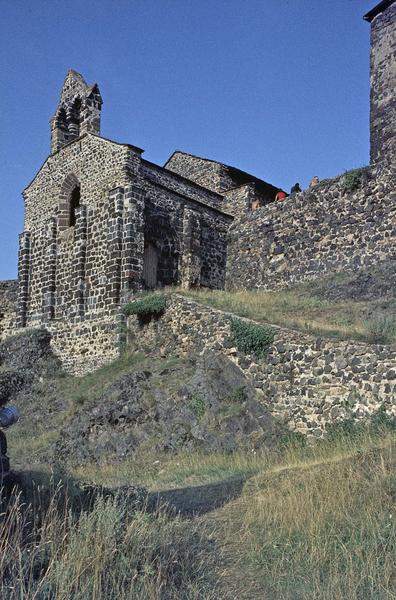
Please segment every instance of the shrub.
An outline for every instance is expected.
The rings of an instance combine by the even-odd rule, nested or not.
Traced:
[[[245,386],[242,385],[237,387],[229,394],[227,400],[231,402],[242,403],[244,403],[248,398],[248,394],[247,390]]]
[[[376,315],[367,321],[366,327],[368,340],[371,343],[382,344],[391,343],[396,335],[396,320],[394,317],[385,315]]]
[[[273,342],[274,338],[274,330],[272,327],[248,322],[237,319],[232,319],[231,326],[231,338],[239,350],[247,354],[253,354],[259,358],[265,356]]]
[[[361,435],[367,432],[367,423],[360,421],[356,421],[351,418],[348,418],[341,421],[326,424],[326,431],[328,439],[332,441],[335,441],[343,438],[352,439]]]
[[[362,169],[356,169],[345,172],[343,180],[343,189],[344,193],[351,193],[358,189],[361,183]]]
[[[146,296],[139,300],[129,303],[124,306],[123,311],[126,316],[129,316],[134,314],[141,317],[145,317],[160,316],[164,311],[166,307],[166,299],[164,294],[151,294]]]
[[[289,430],[284,432],[284,433],[278,437],[277,443],[278,447],[282,449],[287,448],[307,448],[307,439],[306,435],[305,435],[300,432],[296,431]]]
[[[371,417],[370,424],[372,428],[377,429],[391,431],[396,432],[396,416],[387,413],[384,404],[382,404],[375,413],[373,413]]]
[[[198,419],[202,418],[205,413],[206,409],[206,402],[205,398],[202,393],[198,391],[194,391],[191,398],[190,405],[189,405],[191,409],[194,414]]]

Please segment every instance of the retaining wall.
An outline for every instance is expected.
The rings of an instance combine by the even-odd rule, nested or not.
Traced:
[[[275,340],[266,357],[261,359],[239,352],[230,337],[230,326],[233,315],[207,307],[178,295],[173,295],[167,299],[167,307],[163,316],[145,325],[140,325],[137,316],[129,316],[128,325],[130,340],[142,349],[153,348],[163,354],[190,355],[208,349],[224,354],[239,366],[256,389],[258,397],[274,414],[283,418],[292,430],[320,437],[327,423],[333,423],[348,418],[362,421],[383,407],[390,414],[396,414],[396,348],[358,343],[353,341],[335,341],[306,335],[300,332],[275,327]]]

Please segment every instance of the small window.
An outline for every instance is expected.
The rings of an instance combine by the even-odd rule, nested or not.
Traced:
[[[75,187],[71,194],[70,203],[70,205],[69,226],[75,226],[76,222],[76,211],[77,209],[80,205],[80,187]]]

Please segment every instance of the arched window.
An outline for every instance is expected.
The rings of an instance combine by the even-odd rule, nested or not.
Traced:
[[[67,126],[67,119],[66,110],[62,107],[58,112],[56,116],[56,126],[60,128],[63,131],[67,131],[68,127]]]
[[[76,222],[76,210],[80,205],[80,187],[76,186],[73,190],[70,197],[70,205],[69,222],[69,226],[75,226]]]

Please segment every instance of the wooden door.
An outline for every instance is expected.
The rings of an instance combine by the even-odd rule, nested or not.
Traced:
[[[154,244],[148,243],[145,247],[144,253],[143,274],[143,279],[145,284],[147,288],[154,289],[157,285],[157,280],[158,258],[158,252]]]

